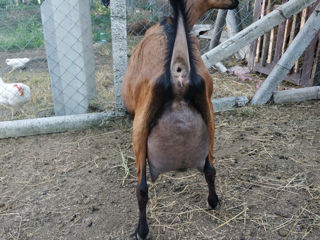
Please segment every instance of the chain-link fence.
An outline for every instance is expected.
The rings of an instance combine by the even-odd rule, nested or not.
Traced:
[[[113,79],[111,41],[111,27],[109,0],[100,1],[96,0],[80,1],[87,6],[70,5],[72,1],[52,1],[55,5],[49,6],[50,10],[43,10],[41,19],[41,10],[49,1],[43,3],[37,0],[22,1],[18,0],[0,0],[0,76],[5,83],[11,83],[10,87],[0,82],[0,100],[2,104],[0,108],[0,121],[6,120],[44,117],[85,112],[96,112],[108,110],[113,106]],[[245,81],[246,86],[252,77],[248,72],[248,68],[258,74],[256,85],[269,73],[276,64],[269,60],[274,58],[276,44],[281,51],[280,57],[305,23],[312,12],[312,8],[297,14],[280,26],[273,29],[251,44],[240,50],[232,57],[226,59],[221,62],[231,72],[222,76],[217,73],[219,78],[233,76],[232,81]],[[193,30],[193,34],[197,35],[200,41],[201,53],[205,53],[220,42],[223,42],[251,24],[286,1],[272,0],[241,0],[237,9],[231,11],[223,10],[211,10],[202,16]],[[127,0],[127,44],[129,57],[137,44],[142,38],[146,30],[165,16],[170,15],[170,7],[167,0]],[[304,74],[308,71],[309,85],[320,85],[319,56],[319,36],[316,37],[307,53],[311,56],[307,63],[304,64],[305,56],[301,57],[291,72],[299,74],[299,70],[305,65],[309,65]],[[12,94],[13,103],[5,102],[4,97],[11,88]],[[30,100],[22,85],[14,83],[22,83],[30,87]],[[92,26],[85,22],[84,18],[91,19]],[[214,77],[218,91],[220,82]],[[280,46],[277,40],[281,38],[285,39]],[[237,65],[241,70],[231,70]],[[55,43],[49,43],[51,39],[56,39]],[[234,90],[234,86],[224,86]],[[1,107],[5,104],[9,109]],[[25,101],[25,105],[19,103]]]
[[[110,20],[110,9],[102,5],[100,1],[42,1],[40,5],[38,0],[32,1],[22,1],[0,0],[0,76],[3,83],[0,83],[0,120],[7,120],[46,117],[60,115],[102,111],[106,110],[112,106],[112,66]],[[26,90],[21,86],[27,86]]]

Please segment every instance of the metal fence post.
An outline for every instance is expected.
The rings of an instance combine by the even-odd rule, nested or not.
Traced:
[[[112,43],[113,64],[114,82],[114,88],[115,108],[120,110],[124,108],[122,103],[121,96],[121,83],[127,67],[127,42],[126,19],[126,0],[111,0],[110,4],[111,12],[111,21]]]
[[[41,12],[48,64],[50,76],[52,91],[55,115],[65,115],[87,113],[89,102],[96,94],[95,69],[93,48],[91,18],[89,0],[46,0],[41,7]]]

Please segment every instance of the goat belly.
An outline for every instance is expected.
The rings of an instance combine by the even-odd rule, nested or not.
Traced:
[[[203,172],[205,160],[208,155],[209,143],[209,135],[207,127],[199,112],[183,101],[174,101],[174,102],[166,106],[163,112],[150,132],[147,144],[147,153],[151,176],[152,181],[155,181],[159,174],[165,172],[175,170],[182,170],[188,168],[196,168]]]

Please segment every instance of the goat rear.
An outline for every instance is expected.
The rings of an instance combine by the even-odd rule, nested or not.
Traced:
[[[122,84],[122,99],[129,113],[134,116],[132,137],[134,153],[136,158],[137,175],[138,181],[136,192],[139,208],[139,222],[134,236],[138,239],[145,239],[149,231],[146,214],[146,207],[148,200],[148,187],[146,177],[146,159],[148,159],[151,175],[151,180],[155,181],[158,175],[163,172],[188,168],[196,168],[204,172],[209,191],[208,202],[211,207],[215,208],[219,202],[215,189],[215,170],[213,166],[214,118],[211,98],[213,87],[211,77],[201,58],[198,40],[188,33],[196,21],[207,10],[213,8],[233,8],[237,6],[238,0],[169,0],[173,9],[173,14],[149,29],[142,40],[135,49],[129,62],[128,68]]]

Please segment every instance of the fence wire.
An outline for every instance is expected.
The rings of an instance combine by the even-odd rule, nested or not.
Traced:
[[[263,79],[270,73],[278,61],[304,25],[316,6],[320,1],[316,1],[313,5],[302,11],[257,39],[257,40],[242,49],[234,55],[234,58],[229,58],[224,61],[227,68],[223,70],[229,69],[235,65],[239,65],[247,67],[253,72],[258,73]],[[237,8],[233,10],[210,10],[202,16],[195,26],[192,33],[198,36],[202,54],[208,51],[215,46],[233,36],[240,31],[269,13],[288,0],[240,0]],[[170,14],[170,8],[167,0],[141,0],[139,1],[128,1],[128,12],[130,12],[128,19],[128,47],[135,46],[148,28],[163,17]],[[317,36],[299,59],[291,70],[286,80],[289,82],[299,86],[312,86],[320,84],[319,74],[320,70],[319,61],[319,36]]]
[[[55,101],[66,106],[68,114],[78,113],[75,109],[83,105],[84,111],[93,112],[108,110],[113,106],[113,88],[110,13],[107,0],[90,0],[90,17],[93,25],[88,27],[83,31],[92,33],[93,41],[86,39],[89,45],[83,45],[83,39],[87,36],[80,36],[75,29],[83,23],[74,23],[74,15],[78,9],[70,9],[69,13],[63,4],[55,10],[62,20],[60,24],[52,25],[52,34],[59,32],[59,36],[66,34],[67,38],[60,40],[57,45],[47,46],[47,53],[45,46],[44,29],[42,24],[40,7],[43,1],[33,0],[0,0],[0,76],[7,85],[0,83],[0,121],[29,118],[48,117],[58,113],[54,109]],[[217,42],[223,42],[281,4],[282,0],[241,0],[238,8],[232,11],[222,10],[225,18],[222,25],[217,29],[219,10],[211,10],[202,16],[193,30],[193,34],[197,35],[199,39],[202,53],[209,51],[212,46],[214,30],[221,35]],[[276,40],[282,38],[281,54],[286,49],[312,12],[310,9],[296,15],[278,27],[258,39],[254,45],[250,44],[233,56],[222,62],[229,69],[237,65],[243,68],[247,67],[262,77],[269,73],[274,65]],[[128,57],[143,36],[147,29],[166,16],[170,15],[171,10],[167,0],[127,0],[127,25]],[[313,47],[306,51],[309,61],[305,64],[306,55],[302,56],[290,72],[296,77],[308,76],[308,85],[320,85],[319,35],[312,43]],[[64,76],[70,80],[59,84],[53,84],[50,80],[49,73],[58,78]],[[87,78],[93,75],[95,79],[95,84],[89,86],[80,79]],[[19,99],[17,104],[4,99],[10,90],[13,99]],[[27,91],[20,85],[14,87],[15,83],[22,83],[30,88],[30,100]],[[84,58],[81,53],[91,48],[94,50],[94,55],[87,54]],[[22,66],[10,65],[8,59],[13,61],[22,61]],[[59,53],[58,48],[63,45],[68,49]],[[53,21],[51,15],[46,15],[47,22]],[[50,61],[56,64],[48,68]],[[28,58],[26,63],[19,59]],[[85,62],[80,62],[81,57],[85,59]],[[250,55],[254,62],[249,62]],[[301,83],[295,78],[296,84]],[[60,61],[62,56],[65,61]],[[25,102],[24,106],[20,102]],[[91,61],[93,57],[95,61]]]

